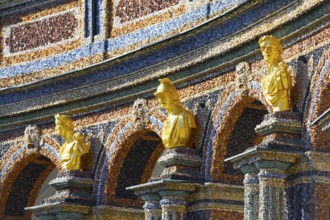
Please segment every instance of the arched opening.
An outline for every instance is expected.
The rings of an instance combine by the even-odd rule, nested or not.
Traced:
[[[143,202],[142,200],[136,197],[133,191],[127,191],[126,187],[136,185],[147,182],[151,177],[157,161],[164,149],[159,133],[158,126],[156,130],[149,128],[136,128],[128,123],[123,123],[111,137],[116,137],[114,142],[108,142],[106,150],[103,155],[103,159],[99,160],[102,165],[100,165],[95,179],[99,179],[97,193],[97,205],[105,204],[103,205],[119,206],[129,208],[142,208]]]
[[[57,170],[55,164],[48,158],[40,154],[36,154],[30,155],[27,152],[27,158],[22,161],[18,161],[14,162],[16,167],[12,173],[8,178],[7,184],[3,186],[2,191],[7,191],[7,198],[5,193],[2,194],[6,197],[3,197],[5,206],[3,210],[3,215],[5,219],[31,219],[31,213],[24,210],[24,208],[36,205],[38,199],[37,199],[40,189],[43,184],[48,184],[45,180],[53,170]],[[39,197],[39,201],[45,198],[47,195],[43,198],[41,194]]]
[[[260,101],[254,100],[247,105],[243,110],[241,114],[238,118],[236,122],[232,132],[229,138],[226,150],[226,158],[228,158],[243,152],[249,148],[258,145],[262,140],[262,136],[258,134],[254,130],[256,126],[262,122],[263,118],[268,112]],[[226,162],[224,165],[224,174],[233,175],[242,175],[241,171],[234,169],[231,162]]]
[[[206,179],[210,179],[210,181],[217,182],[237,184],[242,184],[243,177],[241,173],[233,168],[231,163],[224,163],[225,159],[240,153],[253,146],[261,142],[261,137],[255,133],[255,127],[262,122],[264,115],[268,113],[266,106],[262,101],[265,101],[260,98],[260,91],[251,90],[249,94],[252,96],[243,97],[232,92],[229,96],[223,96],[219,103],[223,103],[215,111],[212,115],[217,115],[215,124],[211,134],[211,143],[207,152],[211,152],[206,159]]]
[[[152,132],[148,132],[144,133],[140,133],[139,137],[135,141],[126,156],[124,160],[123,165],[120,171],[119,177],[117,183],[116,193],[116,197],[120,198],[133,199],[138,199],[138,198],[133,191],[127,191],[126,188],[127,187],[147,182],[151,176],[158,159],[163,150],[162,143],[160,137],[156,133]]]

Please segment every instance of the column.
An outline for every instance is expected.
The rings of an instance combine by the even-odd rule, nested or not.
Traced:
[[[186,208],[187,204],[185,198],[188,194],[188,192],[184,191],[166,190],[165,191],[161,191],[159,192],[162,197],[160,203],[162,211],[162,220],[185,220],[186,218]]]
[[[285,170],[291,165],[288,163],[276,161],[270,161],[262,160],[256,162],[256,167],[260,170],[258,175],[259,181],[259,220],[280,220],[284,219],[285,214],[284,199],[284,185],[286,177]]]
[[[259,182],[258,177],[257,175],[259,171],[255,166],[251,165],[246,165],[240,168],[240,170],[245,174],[243,183],[244,185],[244,220],[254,220],[258,217],[259,201]]]
[[[162,211],[161,210],[160,201],[161,197],[157,194],[146,194],[141,196],[143,197],[142,198],[145,202],[144,206],[143,206],[145,214],[145,220],[161,220]]]

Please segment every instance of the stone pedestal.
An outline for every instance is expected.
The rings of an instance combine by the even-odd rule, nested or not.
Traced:
[[[92,197],[93,182],[92,178],[89,177],[89,173],[78,171],[71,171],[67,172],[58,174],[57,178],[51,181],[50,184],[52,186],[57,190],[55,195],[42,201],[41,204],[47,204],[56,202],[65,203],[76,203],[82,205],[91,205],[89,206],[96,204]]]
[[[166,179],[179,180],[194,181],[194,182],[202,180],[199,170],[201,163],[201,159],[198,154],[198,150],[180,147],[179,148],[167,149],[159,159],[158,162],[165,167],[159,179]]]
[[[95,202],[92,197],[93,180],[90,177],[90,173],[79,171],[67,171],[69,172],[59,173],[56,179],[52,180],[50,183],[50,185],[56,188],[56,194],[42,201],[40,205],[26,208],[24,209],[30,211],[34,214],[42,219],[57,219],[61,220],[82,219],[89,211],[91,206],[95,204]]]
[[[255,131],[263,136],[262,143],[258,145],[259,148],[263,148],[276,150],[291,151],[297,151],[302,150],[301,135],[301,131],[302,127],[301,122],[301,114],[294,112],[277,112],[271,113],[265,115],[264,119],[260,125],[256,126]]]
[[[299,113],[285,112],[277,112],[266,115],[263,122],[255,128],[256,132],[263,136],[262,142],[258,145],[249,149],[242,153],[227,159],[224,161],[231,161],[235,168],[240,168],[245,175],[244,183],[245,191],[244,219],[257,219],[261,220],[268,219],[279,220],[285,218],[284,195],[284,187],[286,176],[286,170],[295,162],[298,157],[302,155],[301,151],[302,147],[300,135],[301,133],[301,118]]]

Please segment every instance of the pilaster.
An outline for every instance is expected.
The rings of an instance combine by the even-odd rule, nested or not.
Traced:
[[[244,219],[275,220],[285,219],[284,194],[285,182],[287,175],[287,170],[291,165],[295,163],[297,158],[302,155],[302,148],[300,135],[301,131],[301,121],[299,113],[285,112],[277,112],[266,115],[263,122],[255,128],[256,132],[263,136],[262,142],[258,145],[248,149],[240,154],[227,159],[224,161],[231,161],[235,168],[239,168],[245,175],[244,182],[245,199],[244,208]]]
[[[256,167],[260,170],[258,174],[259,184],[259,220],[265,220],[272,219],[281,220],[285,218],[285,214],[284,209],[285,211],[284,203],[285,205],[284,196],[284,186],[286,175],[286,170],[290,164],[276,161],[261,160],[256,162]]]
[[[186,218],[186,208],[187,206],[186,197],[188,194],[188,192],[183,190],[162,190],[158,193],[162,196],[160,203],[162,210],[162,220],[185,220]]]
[[[145,220],[161,220],[162,212],[162,210],[160,204],[161,197],[156,193],[152,194],[146,194],[142,195],[142,198],[145,202],[143,208],[145,212]]]
[[[254,166],[252,165],[246,165],[240,168],[240,169],[244,174],[244,182],[243,180],[244,188],[244,211],[245,215],[244,216],[244,220],[253,220],[258,217],[259,201],[259,180],[257,175],[259,170]]]

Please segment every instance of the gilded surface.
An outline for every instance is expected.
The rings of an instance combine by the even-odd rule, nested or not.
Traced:
[[[154,94],[157,98],[161,106],[161,107],[165,108],[168,113],[168,117],[165,121],[162,133],[162,139],[163,143],[166,148],[183,147],[191,147],[191,139],[192,129],[196,128],[196,123],[194,115],[186,109],[180,101],[178,93],[173,84],[168,78],[164,78],[159,80],[160,84],[157,89],[156,93]]]
[[[291,111],[290,98],[290,91],[292,87],[292,80],[290,75],[287,69],[288,67],[281,57],[283,50],[279,40],[275,37],[266,35],[259,39],[259,43],[263,57],[267,64],[267,74],[264,78],[262,84],[263,95],[267,101],[272,107],[274,112],[283,111]]]
[[[84,139],[84,135],[80,134],[74,134],[74,128],[72,119],[65,115],[61,115],[57,114],[55,117],[55,122],[56,126],[55,129],[59,135],[65,139],[65,143],[61,146],[60,151],[60,160],[62,167],[68,170],[80,170],[81,166],[81,156],[89,152],[89,146],[85,143]]]

